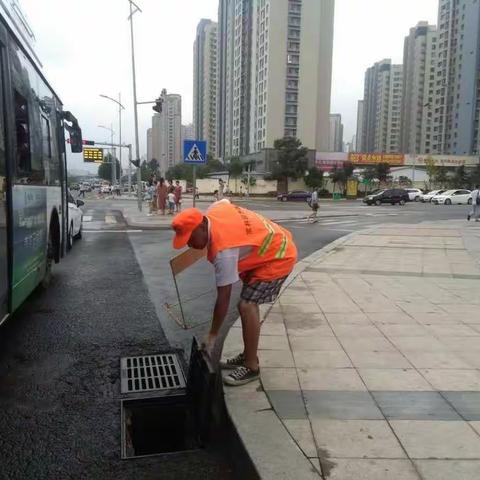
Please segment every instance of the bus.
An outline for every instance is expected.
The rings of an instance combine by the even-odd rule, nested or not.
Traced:
[[[65,254],[68,222],[65,130],[69,133],[72,153],[82,152],[82,139],[81,130],[75,117],[69,111],[64,111],[60,99],[42,74],[42,67],[33,49],[33,35],[16,1],[0,0],[0,324],[4,322],[25,300],[41,282],[48,283],[53,262],[58,263]]]

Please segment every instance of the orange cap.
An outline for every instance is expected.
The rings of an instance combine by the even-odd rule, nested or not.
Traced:
[[[173,240],[173,248],[178,249],[183,248],[187,244],[194,229],[202,223],[203,219],[203,215],[200,210],[193,208],[188,208],[175,216],[172,222],[172,227],[176,234]]]

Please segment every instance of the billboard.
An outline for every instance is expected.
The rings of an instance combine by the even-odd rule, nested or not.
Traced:
[[[390,165],[404,165],[405,157],[403,154],[377,153],[348,153],[348,160],[354,164],[362,164],[369,165],[383,163],[387,163]]]
[[[331,171],[334,167],[341,168],[343,167],[344,162],[348,161],[348,154],[343,152],[316,152],[315,159],[315,167],[325,172]]]
[[[429,165],[448,167],[455,167],[463,165],[468,166],[474,166],[479,164],[479,157],[475,156],[447,155],[413,155],[406,155],[405,164],[410,165],[422,166]]]
[[[83,150],[83,154],[84,162],[93,163],[102,163],[104,158],[103,153],[103,148],[98,148],[84,147]]]

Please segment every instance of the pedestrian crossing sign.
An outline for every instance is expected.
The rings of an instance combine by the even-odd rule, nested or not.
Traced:
[[[197,165],[205,164],[207,160],[207,142],[199,140],[184,140],[184,163]]]

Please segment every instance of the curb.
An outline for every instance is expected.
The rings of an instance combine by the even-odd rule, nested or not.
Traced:
[[[224,387],[224,394],[226,410],[235,429],[261,480],[317,480],[322,477],[320,472],[313,465],[290,435],[271,404],[259,380],[242,387]],[[334,241],[298,262],[281,291],[280,296],[298,276],[314,263],[328,256],[337,248],[347,242],[360,232],[353,232]],[[273,306],[272,305],[264,311],[263,320],[265,320]]]

